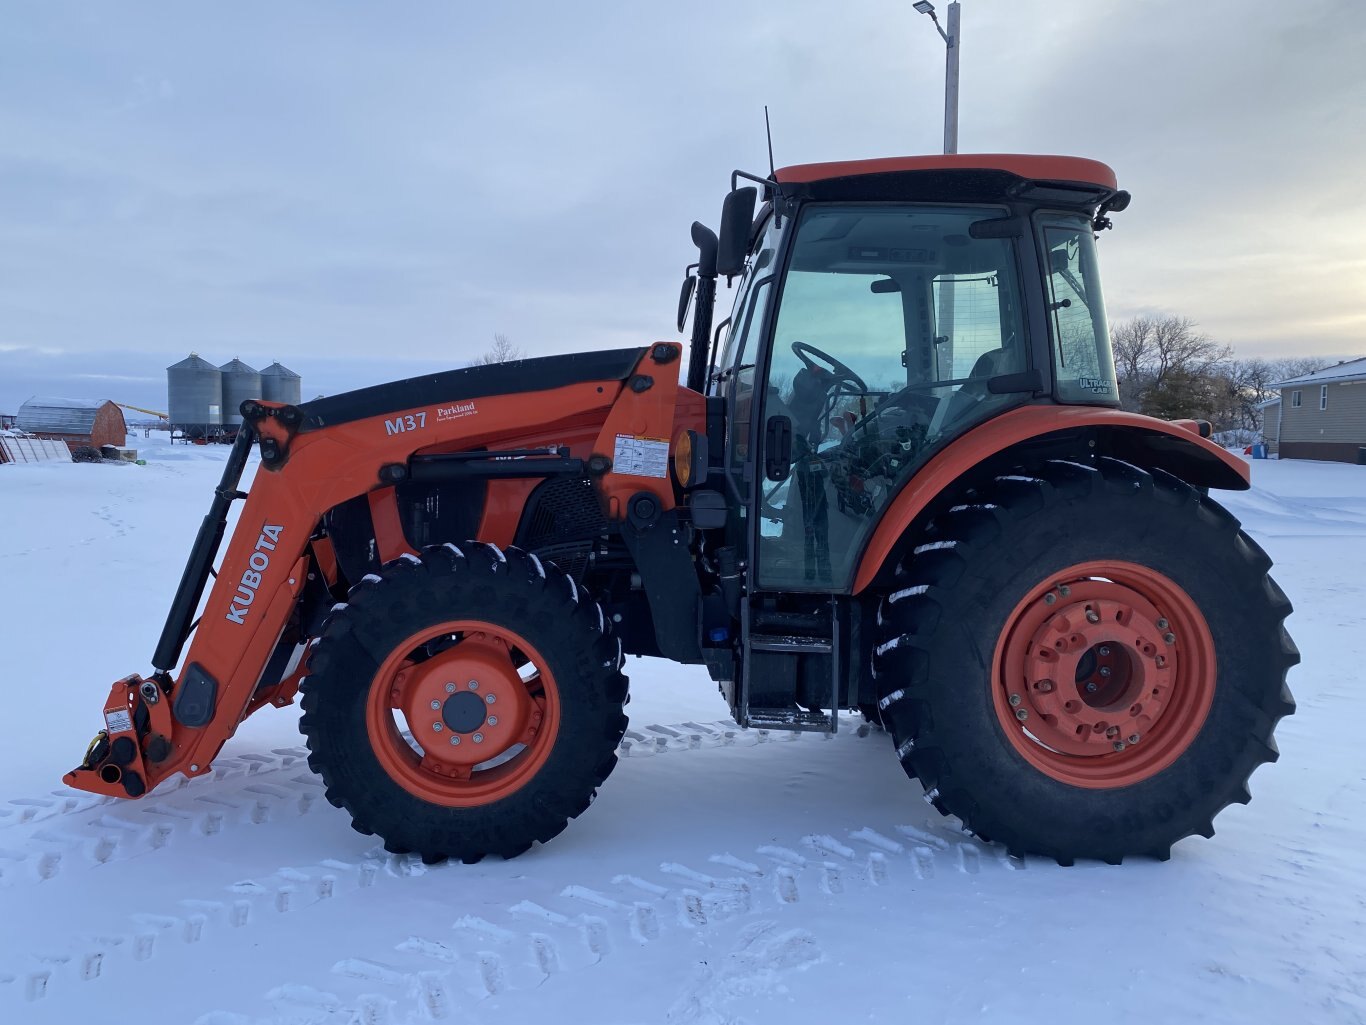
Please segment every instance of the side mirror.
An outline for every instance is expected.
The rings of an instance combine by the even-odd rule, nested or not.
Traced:
[[[696,284],[696,279],[689,268],[687,272],[681,289],[678,306],[676,326],[679,333],[683,332],[686,320],[688,309]]]
[[[757,188],[750,186],[732,190],[724,200],[720,226],[716,267],[718,275],[733,276],[742,272],[750,235],[757,198]]]

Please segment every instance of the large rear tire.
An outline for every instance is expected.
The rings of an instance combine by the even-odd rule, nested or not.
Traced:
[[[347,604],[332,611],[312,652],[303,690],[301,729],[308,741],[310,767],[323,778],[329,802],[348,811],[358,832],[380,835],[389,851],[420,854],[429,861],[455,857],[470,864],[491,853],[511,858],[557,835],[586,808],[616,763],[616,749],[628,722],[622,710],[628,691],[620,651],[598,606],[557,568],[521,551],[474,543],[427,548],[420,559],[402,558],[353,587]]]
[[[875,663],[882,714],[907,773],[921,781],[932,804],[980,836],[1002,842],[1013,854],[1038,853],[1068,864],[1078,857],[1116,862],[1136,853],[1166,859],[1172,844],[1190,834],[1213,835],[1213,819],[1227,804],[1248,802],[1247,779],[1257,766],[1278,756],[1272,736],[1276,721],[1295,710],[1284,677],[1300,657],[1282,625],[1292,605],[1267,574],[1271,562],[1224,509],[1168,474],[1102,458],[1097,468],[1055,461],[1032,473],[1002,477],[935,519],[924,542],[901,568],[898,587],[882,601]]]

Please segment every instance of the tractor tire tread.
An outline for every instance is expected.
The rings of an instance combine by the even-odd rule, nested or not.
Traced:
[[[481,542],[426,547],[419,557],[400,557],[358,582],[325,619],[318,638],[308,653],[308,674],[301,683],[301,730],[307,742],[309,766],[322,780],[327,801],[348,814],[357,833],[380,836],[387,852],[416,855],[431,863],[453,858],[471,865],[490,853],[509,859],[555,837],[590,805],[597,790],[617,765],[616,749],[629,723],[622,709],[630,691],[619,646],[598,606],[563,571],[516,548],[499,549]],[[552,667],[561,705],[561,726],[547,764],[519,789],[485,805],[455,808],[431,803],[407,791],[382,768],[367,740],[364,708],[375,673],[397,644],[427,623],[460,618],[494,621],[529,637]]]
[[[1040,854],[1067,866],[1080,858],[1116,863],[1129,854],[1169,858],[1171,845],[1189,834],[1213,836],[1213,817],[1225,806],[1250,800],[1249,777],[1256,767],[1277,757],[1272,730],[1295,706],[1284,677],[1300,656],[1283,625],[1292,605],[1267,572],[1272,562],[1232,514],[1175,476],[1102,457],[1092,466],[1056,459],[997,479],[936,516],[924,531],[927,543],[898,565],[893,586],[878,605],[873,671],[878,686],[880,717],[892,736],[904,770],[925,788],[927,801],[943,814],[956,816],[973,833],[993,836],[1013,855]],[[1190,785],[1165,782],[1172,769],[1121,791],[1108,807],[1101,792],[1069,787],[1031,769],[1010,747],[993,715],[980,717],[980,728],[995,730],[1000,753],[996,764],[984,766],[954,725],[936,721],[936,710],[947,707],[946,679],[989,678],[994,638],[975,648],[976,662],[952,652],[945,637],[977,614],[964,589],[982,593],[990,580],[1006,586],[1014,544],[1062,519],[1079,523],[1103,511],[1123,515],[1127,502],[1139,502],[1142,511],[1129,513],[1136,544],[1149,543],[1158,529],[1145,516],[1188,524],[1195,544],[1222,545],[1221,557],[1235,580],[1226,581],[1229,591],[1255,598],[1245,609],[1247,635],[1266,639],[1257,650],[1262,665],[1243,680],[1221,676],[1215,699],[1220,708],[1220,725],[1202,728],[1203,760],[1182,777]],[[1042,833],[1002,807],[1012,800],[1001,793],[1012,772],[1034,778],[1014,782],[1025,793],[1053,787],[1053,803],[1075,797],[1083,807],[1074,826],[1059,826],[1058,815]],[[1206,608],[1206,616],[1229,614]]]

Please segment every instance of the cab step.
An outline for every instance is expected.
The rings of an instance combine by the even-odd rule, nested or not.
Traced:
[[[748,727],[758,729],[833,733],[836,729],[836,720],[834,715],[819,711],[808,711],[792,708],[750,708],[748,714]]]

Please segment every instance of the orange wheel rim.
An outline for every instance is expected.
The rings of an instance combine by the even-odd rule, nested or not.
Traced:
[[[372,748],[384,771],[407,792],[428,802],[451,807],[471,807],[493,803],[517,791],[540,771],[552,750],[560,723],[560,703],[554,676],[539,651],[520,635],[501,626],[475,619],[444,622],[414,634],[397,646],[376,672],[366,703],[366,725]]]
[[[1003,730],[1014,748],[1034,767],[1062,783],[1093,789],[1119,788],[1145,781],[1168,767],[1191,745],[1204,723],[1214,695],[1217,668],[1212,634],[1197,605],[1181,587],[1152,568],[1124,561],[1100,560],[1071,566],[1032,589],[1012,611],[996,647],[993,663],[993,702]]]

